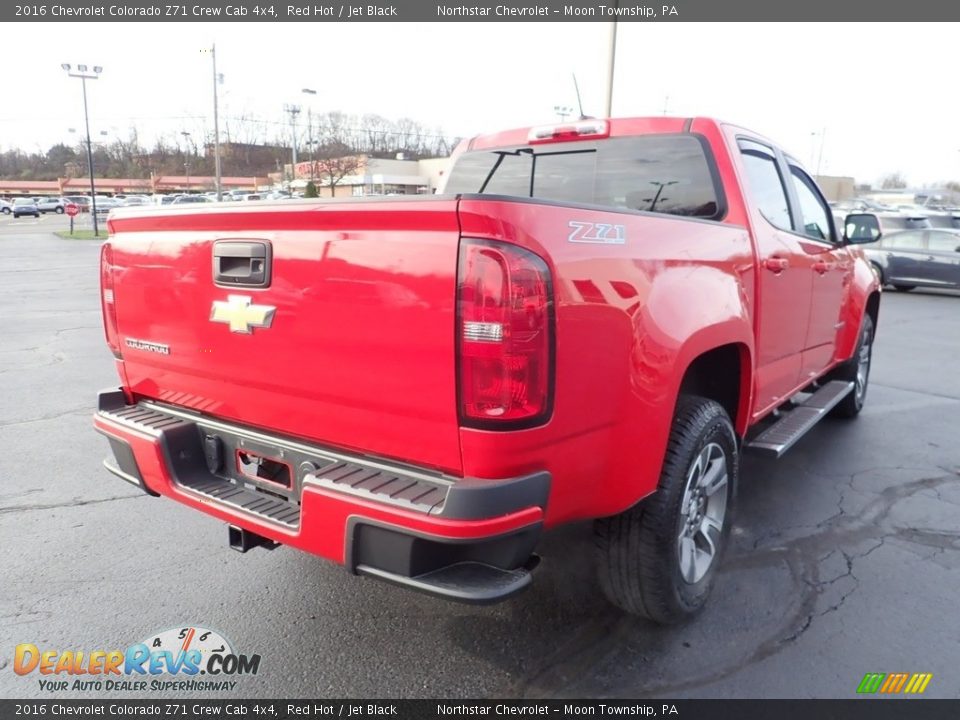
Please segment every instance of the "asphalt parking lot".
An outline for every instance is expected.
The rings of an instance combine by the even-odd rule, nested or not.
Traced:
[[[623,615],[606,605],[593,580],[589,526],[568,527],[548,537],[540,547],[543,560],[532,589],[510,602],[485,609],[449,604],[375,582],[290,549],[239,554],[229,549],[223,524],[166,500],[146,497],[100,468],[108,445],[90,426],[96,391],[116,384],[112,357],[104,345],[99,312],[96,241],[62,240],[51,234],[66,218],[19,219],[0,216],[0,548],[0,697],[44,697],[36,678],[12,673],[13,647],[24,642],[60,649],[122,649],[159,630],[196,624],[218,629],[242,652],[262,655],[260,674],[238,680],[236,697],[801,697],[851,698],[866,672],[931,672],[926,696],[960,698],[960,635],[956,616],[960,588],[960,296],[934,293],[884,293],[867,408],[856,422],[826,420],[779,462],[746,459],[732,544],[705,614],[684,627],[664,629]]]

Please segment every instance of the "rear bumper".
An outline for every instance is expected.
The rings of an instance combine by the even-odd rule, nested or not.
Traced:
[[[163,495],[259,536],[312,553],[346,566],[352,572],[370,575],[453,599],[470,602],[493,602],[509,596],[529,584],[529,569],[543,521],[551,478],[546,472],[501,480],[458,478],[339,452],[152,402],[126,405],[122,391],[101,391],[93,426],[109,439],[115,457],[104,462],[108,470],[152,495]],[[238,458],[251,454],[276,461],[272,467],[285,466],[282,484],[245,474]]]

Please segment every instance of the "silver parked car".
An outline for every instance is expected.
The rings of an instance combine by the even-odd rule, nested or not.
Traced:
[[[883,284],[891,285],[897,290],[906,292],[918,287],[960,288],[960,230],[935,228],[899,231],[883,234],[877,242],[864,246],[865,252]]]
[[[60,197],[47,197],[40,199],[37,203],[37,208],[41,213],[54,212],[58,214],[64,214],[66,202],[64,198]]]

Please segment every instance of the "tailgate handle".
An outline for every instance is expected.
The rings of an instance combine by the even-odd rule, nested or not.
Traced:
[[[215,241],[213,251],[213,265],[214,281],[217,285],[226,286],[266,287],[270,284],[271,245],[264,241],[244,241]]]

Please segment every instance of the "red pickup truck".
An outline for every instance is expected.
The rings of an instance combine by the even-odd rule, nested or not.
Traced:
[[[542,530],[573,521],[594,520],[600,583],[613,604],[665,624],[690,616],[704,605],[727,538],[742,451],[780,455],[827,413],[853,418],[864,404],[880,295],[877,279],[855,244],[874,241],[880,232],[875,215],[850,215],[839,229],[819,189],[798,161],[756,133],[707,118],[583,120],[476,137],[461,144],[441,195],[179,208],[133,208],[112,213],[100,267],[106,336],[122,386],[101,393],[94,424],[113,446],[106,468],[152,495],[163,495],[226,522],[233,548],[289,545],[344,565],[348,570],[456,600],[479,603],[502,600],[529,585]]]

